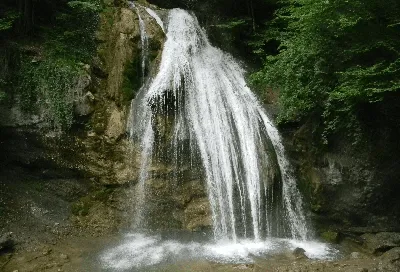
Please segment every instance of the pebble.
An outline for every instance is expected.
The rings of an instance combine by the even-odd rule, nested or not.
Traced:
[[[246,270],[250,268],[252,268],[255,266],[252,264],[241,264],[233,267],[235,268],[233,269]]]
[[[60,254],[60,258],[64,260],[67,260],[68,259],[68,255],[64,254]]]
[[[350,254],[350,258],[353,259],[357,259],[362,258],[362,254],[359,252],[353,252]]]
[[[48,263],[50,264],[45,265],[45,268],[49,268],[48,269],[53,267],[57,264],[53,263]]]
[[[243,264],[239,265],[233,268],[238,269],[246,269],[248,268],[244,265]]]

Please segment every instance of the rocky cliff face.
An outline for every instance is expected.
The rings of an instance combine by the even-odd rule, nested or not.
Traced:
[[[10,105],[1,105],[0,110],[0,206],[1,216],[0,233],[13,232],[17,243],[22,246],[28,242],[47,241],[54,241],[61,237],[71,235],[102,235],[130,227],[134,208],[134,194],[141,160],[134,143],[129,140],[126,132],[130,103],[142,82],[140,67],[141,50],[139,20],[135,11],[129,8],[125,0],[120,3],[110,3],[103,13],[101,23],[97,36],[99,42],[98,53],[92,63],[82,64],[84,72],[76,83],[74,88],[68,91],[74,99],[74,122],[71,128],[65,132],[54,130],[46,120],[46,105],[38,102],[36,112],[27,113],[22,108],[17,96]],[[170,184],[163,179],[168,174],[167,166],[163,167],[153,166],[154,178],[148,181],[152,189],[149,196],[153,204],[151,220],[155,229],[174,228],[194,230],[211,225],[203,181],[193,178],[183,181],[184,185],[171,195]],[[157,70],[165,35],[150,14],[143,12],[142,17],[146,24],[149,39],[150,75]],[[164,210],[173,212],[173,220],[166,214]]]
[[[308,201],[318,229],[322,232],[329,230],[341,233],[356,233],[390,231],[400,231],[400,202],[396,194],[400,187],[399,183],[400,171],[398,157],[400,146],[398,140],[400,133],[398,122],[393,119],[399,118],[398,111],[398,97],[394,96],[384,107],[380,106],[369,105],[363,120],[364,124],[365,134],[362,142],[355,145],[350,138],[342,135],[336,135],[331,141],[330,145],[325,147],[313,145],[316,135],[316,125],[310,122],[295,130],[287,131],[286,135],[288,139],[287,146],[299,175],[300,183]]]
[[[68,132],[54,130],[45,119],[46,105],[38,103],[38,109],[34,114],[23,111],[17,97],[11,105],[3,105],[1,109],[0,127],[1,171],[0,175],[1,189],[0,195],[3,219],[0,226],[2,232],[12,231],[17,241],[23,243],[30,241],[49,240],[78,231],[88,229],[87,233],[95,234],[115,231],[121,223],[121,215],[116,208],[123,204],[121,200],[124,194],[119,185],[135,180],[135,162],[133,153],[128,151],[127,141],[124,137],[126,117],[128,112],[128,102],[122,103],[123,99],[116,94],[118,86],[115,82],[122,79],[125,65],[134,56],[135,40],[139,34],[135,26],[136,15],[127,9],[108,7],[109,14],[105,14],[99,36],[108,36],[114,44],[107,44],[109,52],[113,54],[118,62],[113,65],[100,51],[98,56],[91,64],[83,64],[85,72],[75,84],[75,88],[67,91],[80,95],[74,97],[74,123]],[[117,23],[108,29],[106,22],[113,19]]]

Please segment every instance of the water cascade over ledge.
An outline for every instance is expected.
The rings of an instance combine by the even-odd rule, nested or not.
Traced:
[[[129,4],[130,8],[135,10],[139,20],[139,24],[141,41],[141,65],[142,79],[142,83],[143,85],[146,74],[147,62],[148,64],[149,45],[148,36],[146,30],[146,26],[144,21],[141,16],[138,6],[141,7],[140,5],[133,3],[135,2],[130,1]]]
[[[255,261],[252,257],[283,253],[298,247],[305,249],[307,257],[316,259],[335,258],[337,251],[325,244],[312,241],[312,232],[306,222],[302,207],[302,199],[296,185],[279,133],[252,92],[246,85],[243,68],[231,56],[212,46],[195,16],[181,9],[169,10],[168,19],[162,22],[154,11],[147,8],[147,13],[156,21],[166,35],[161,61],[157,75],[147,80],[132,103],[128,130],[133,143],[139,144],[141,153],[139,179],[135,189],[133,223],[133,232],[123,236],[122,243],[103,252],[99,258],[104,271],[147,271],[151,267],[165,272],[163,264],[203,260],[220,263],[247,263]],[[162,217],[167,221],[173,221],[174,213],[169,206],[165,206],[165,197],[182,197],[179,193],[180,182],[186,182],[186,172],[188,168],[197,180],[204,181],[212,219],[213,236],[212,240],[202,231],[196,233],[176,232],[170,229],[155,233],[150,231],[150,225],[160,223],[157,218]],[[170,191],[165,195],[155,191],[156,199],[151,193],[154,185]],[[167,184],[157,173],[157,169],[167,169]],[[162,205],[155,205],[155,213],[148,213],[153,201],[161,201]]]
[[[170,156],[174,156],[177,162],[183,155],[184,143],[190,142],[190,153],[200,155],[207,182],[207,190],[212,212],[214,238],[219,239],[226,239],[234,241],[241,237],[259,239],[266,237],[281,237],[305,239],[310,235],[302,208],[302,200],[298,191],[277,130],[245,82],[243,69],[231,56],[212,46],[209,42],[204,30],[200,27],[196,17],[181,9],[174,9],[169,12],[166,36],[159,72],[148,84],[144,86],[134,102],[133,122],[130,132],[132,137],[141,141],[142,155],[142,166],[140,171],[138,209],[135,218],[137,226],[143,223],[144,196],[145,184],[154,151],[156,128],[155,123],[160,113],[173,119],[173,134],[170,140],[173,146]]]

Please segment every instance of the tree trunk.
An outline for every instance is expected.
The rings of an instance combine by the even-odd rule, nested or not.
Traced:
[[[18,2],[18,8],[20,13],[19,28],[19,32],[23,34],[28,34],[32,33],[34,25],[34,5],[33,0],[17,0]]]
[[[248,13],[251,18],[252,22],[252,28],[255,33],[256,26],[255,21],[254,9],[253,4],[253,0],[248,0],[246,1],[247,5]]]
[[[256,27],[255,20],[254,9],[253,4],[253,0],[250,0],[250,6],[251,12],[252,24],[253,30],[255,33]]]

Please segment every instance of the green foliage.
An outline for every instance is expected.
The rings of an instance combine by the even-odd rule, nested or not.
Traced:
[[[115,8],[111,7],[105,7],[102,11],[103,17],[104,15],[105,22],[107,26],[107,27],[111,28],[114,24],[115,20],[114,15]]]
[[[216,25],[217,28],[224,29],[232,29],[241,26],[249,24],[249,20],[250,21],[252,20],[249,18],[246,20],[242,18],[236,18],[221,24]]]
[[[321,233],[321,238],[326,241],[330,243],[337,243],[339,239],[339,233],[332,231],[325,231]]]
[[[81,73],[81,71],[76,63],[63,59],[54,59],[50,58],[43,61],[35,63],[27,61],[23,61],[19,77],[18,91],[23,109],[28,110],[33,110],[36,103],[44,104],[46,109],[45,116],[49,122],[56,128],[68,128],[72,125],[73,119],[73,103],[75,94],[74,88]]]
[[[68,2],[68,6],[78,11],[78,13],[87,14],[95,14],[101,10],[100,5],[100,1],[94,0],[86,0],[82,1],[72,1]]]
[[[12,27],[15,21],[19,18],[19,13],[14,10],[10,10],[1,15],[0,18],[0,33],[3,31],[10,30]]]
[[[100,0],[84,0],[82,1],[69,1],[67,4],[67,8],[56,16],[56,26],[51,28],[43,28],[44,38],[46,41],[46,47],[48,51],[57,56],[65,56],[85,62],[89,61],[93,55],[96,49],[96,43],[95,34],[99,21],[99,13],[102,9],[101,2]]]
[[[256,53],[263,57],[264,69],[252,75],[253,83],[267,85],[279,91],[282,110],[279,118],[279,122],[297,121],[312,115],[322,116],[325,126],[325,139],[330,133],[340,130],[345,130],[352,136],[358,136],[361,130],[357,116],[358,110],[364,103],[374,103],[380,101],[386,93],[400,90],[400,38],[400,3],[395,0],[382,1],[376,0],[356,0],[352,1],[344,0],[329,1],[323,0],[281,0],[281,8],[275,13],[275,19],[266,26],[264,32],[260,32],[252,44]],[[272,41],[280,43],[276,54],[264,50],[265,44]]]
[[[45,110],[44,114],[48,122],[56,129],[67,129],[73,124],[73,104],[78,95],[74,89],[84,72],[82,68],[82,63],[89,63],[96,51],[97,46],[95,36],[99,20],[99,13],[102,7],[101,0],[83,0],[79,1],[59,1],[56,9],[49,9],[54,17],[54,21],[50,25],[45,23],[37,25],[35,34],[37,40],[35,46],[35,57],[28,55],[23,55],[18,71],[14,73],[13,80],[16,84],[15,88],[24,110],[33,112],[37,110],[38,105]],[[21,42],[23,48],[25,43],[31,45],[33,39],[29,37]],[[39,15],[50,16],[44,12]],[[3,94],[0,90],[0,101]]]
[[[4,91],[0,90],[0,102],[6,98],[6,93]]]

